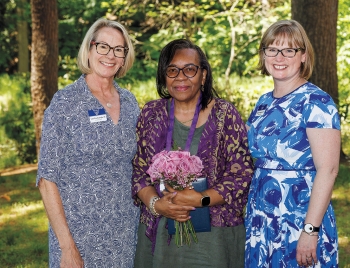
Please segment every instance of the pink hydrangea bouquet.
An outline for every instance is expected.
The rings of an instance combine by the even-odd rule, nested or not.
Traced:
[[[164,150],[153,156],[150,166],[147,172],[150,176],[152,182],[158,181],[162,181],[176,190],[182,190],[188,187],[192,189],[192,182],[196,181],[201,174],[203,167],[201,159],[195,155],[190,155],[190,152],[178,150],[179,151],[168,151]],[[194,241],[197,242],[197,237],[192,224],[191,220],[184,222],[179,222],[175,221],[175,242],[178,247],[184,244],[190,245],[191,241],[191,234]]]

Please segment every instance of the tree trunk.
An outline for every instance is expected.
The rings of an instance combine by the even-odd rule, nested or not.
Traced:
[[[331,95],[337,106],[339,103],[337,68],[337,49],[336,47],[337,35],[338,1],[339,0],[292,0],[292,18],[302,24],[313,46],[315,53],[315,64],[313,74],[309,80],[316,85]],[[347,158],[342,149],[341,152],[341,161],[343,161]]]
[[[337,28],[338,6],[338,0],[292,0],[292,18],[302,24],[313,46],[315,53],[315,64],[313,74],[310,79],[310,81],[331,95],[336,104],[339,104],[338,88],[336,48]]]
[[[18,56],[18,72],[23,73],[29,73],[29,56],[28,35],[28,25],[27,20],[25,16],[25,6],[27,2],[27,0],[18,0],[17,10],[18,18],[19,18],[17,24],[18,33],[18,37],[17,38],[19,47]]]
[[[48,106],[54,94],[58,89],[58,23],[57,0],[31,0],[32,26],[32,44],[31,67],[31,91],[36,139],[36,144],[37,154],[39,157],[39,153],[43,115],[45,110]]]

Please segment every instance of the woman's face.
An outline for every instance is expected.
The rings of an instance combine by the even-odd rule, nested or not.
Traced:
[[[187,77],[184,72],[188,74],[193,68],[196,69],[195,65],[196,66],[200,66],[200,58],[196,50],[192,49],[181,49],[176,51],[174,56],[168,66],[172,70],[176,72],[176,68],[172,68],[170,67],[185,68],[189,69],[180,71],[176,77],[172,78],[166,77],[166,86],[170,95],[177,101],[186,102],[194,102],[195,105],[200,94],[201,85],[204,85],[205,80],[207,72],[205,69],[198,68],[197,73],[192,77]]]
[[[92,45],[92,46],[89,52],[89,64],[90,68],[94,74],[99,76],[103,78],[114,78],[114,76],[117,72],[124,64],[124,58],[119,58],[114,56],[113,49],[110,49],[107,55],[102,55],[97,53],[96,45]],[[124,46],[124,38],[122,34],[119,30],[109,27],[105,27],[100,29],[97,35],[95,42],[98,43],[103,43],[111,47],[120,46]]]
[[[265,62],[265,66],[268,72],[275,80],[284,81],[289,81],[290,79],[299,78],[300,76],[300,69],[302,62],[305,62],[306,56],[302,51],[298,51],[293,58],[284,57],[280,51],[277,56],[269,57],[264,54]],[[299,48],[294,45],[291,47],[289,45],[288,39],[284,38],[280,38],[275,40],[273,44],[269,45],[268,48],[275,48],[281,50],[286,48]]]

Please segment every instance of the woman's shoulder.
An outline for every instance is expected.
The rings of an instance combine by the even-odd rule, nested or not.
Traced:
[[[130,100],[134,102],[137,102],[135,95],[129,90],[120,86],[116,81],[114,81],[114,85],[118,92],[122,97]]]
[[[318,102],[327,103],[329,102],[334,103],[334,102],[332,98],[329,93],[328,93],[317,86],[310,82],[307,82],[302,93],[305,94],[306,94],[310,97],[308,97],[309,102]]]
[[[79,96],[82,92],[86,90],[86,83],[84,78],[83,75],[81,77],[72,83],[59,90],[54,94],[54,98],[57,99],[65,99],[67,100],[74,99],[75,96]]]
[[[233,112],[238,112],[237,109],[233,103],[223,99],[219,98],[215,98],[215,103],[213,108],[217,110],[225,110]]]
[[[156,99],[158,100],[153,100],[146,103],[143,108],[143,111],[147,111],[151,110],[155,111],[159,110],[163,110],[165,108],[168,101],[168,99]]]

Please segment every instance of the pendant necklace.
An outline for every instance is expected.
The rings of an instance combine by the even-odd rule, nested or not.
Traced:
[[[112,104],[109,102],[107,102],[106,105],[108,108],[112,108]],[[106,100],[106,98],[103,91],[102,92],[104,100],[105,98]]]

